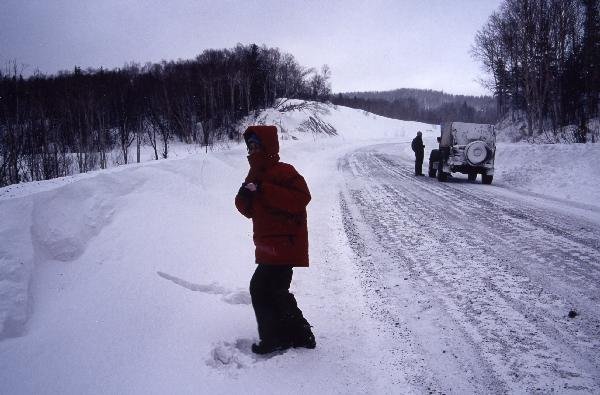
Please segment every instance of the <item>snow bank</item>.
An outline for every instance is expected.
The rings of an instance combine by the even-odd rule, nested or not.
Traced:
[[[311,118],[319,120],[328,125],[332,126],[337,131],[340,139],[344,141],[360,141],[382,139],[393,139],[412,140],[420,129],[424,134],[439,133],[439,125],[430,125],[419,122],[407,121],[401,121],[376,115],[368,112],[341,106],[336,106],[313,102],[303,102],[296,100],[289,100],[278,108],[269,109],[261,113],[258,117],[249,119],[247,123],[273,124],[279,126],[282,133],[282,140],[312,140],[332,137],[325,133],[302,133],[302,126]],[[284,111],[287,105],[293,110]]]
[[[31,301],[29,295],[29,288],[33,267],[33,251],[30,232],[33,204],[31,199],[20,199],[1,202],[0,207],[0,241],[0,340],[7,337],[17,336],[23,333],[31,308]]]
[[[33,199],[32,226],[31,230],[34,247],[38,260],[43,261],[53,260],[65,262],[74,260],[82,254],[91,239],[100,232],[110,220],[115,211],[115,205],[118,198],[134,190],[139,187],[139,183],[119,177],[112,177],[100,174],[96,177],[69,184],[61,188],[35,195]]]
[[[37,263],[54,261],[65,262],[72,261],[82,255],[90,241],[97,235],[110,220],[115,211],[117,199],[139,187],[139,183],[122,177],[113,177],[103,174],[97,174],[94,178],[85,177],[76,182],[66,182],[63,186],[19,198],[5,199],[0,206],[0,216],[3,220],[0,230],[0,237],[3,241],[0,248],[0,339],[23,334],[31,309],[31,300],[29,292],[33,272]]]
[[[494,183],[510,188],[542,195],[550,198],[563,200],[593,206],[600,211],[600,203],[597,199],[600,195],[600,160],[600,144],[532,144],[522,143],[506,144],[497,145]]]

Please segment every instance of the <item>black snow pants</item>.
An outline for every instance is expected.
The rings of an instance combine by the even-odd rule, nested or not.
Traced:
[[[304,326],[310,327],[297,305],[294,295],[289,292],[293,271],[292,266],[266,265],[258,264],[250,283],[250,294],[258,326],[258,332],[261,341],[274,342],[291,342],[297,334],[302,332]]]
[[[415,175],[422,175],[422,168],[424,157],[424,153],[420,153],[418,152],[416,153],[415,166]]]

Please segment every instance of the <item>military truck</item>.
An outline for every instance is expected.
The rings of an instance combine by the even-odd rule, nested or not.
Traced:
[[[446,181],[450,173],[457,172],[467,174],[469,181],[475,181],[479,173],[483,184],[491,184],[493,179],[495,154],[496,148],[495,144],[496,138],[495,130],[493,125],[455,122],[441,124],[441,135],[439,141],[439,148],[431,151],[429,162],[429,177],[437,177],[440,182]]]

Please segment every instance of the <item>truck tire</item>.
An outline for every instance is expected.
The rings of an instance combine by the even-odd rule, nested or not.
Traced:
[[[437,173],[437,177],[438,181],[443,182],[445,182],[447,179],[447,175],[443,170],[443,161],[441,158],[440,161],[438,163]]]
[[[433,165],[431,160],[429,163],[429,169],[428,173],[429,177],[434,178],[436,177],[436,169],[433,168]]]
[[[474,182],[475,181],[477,177],[477,173],[473,172],[469,172],[471,173],[468,173],[468,179],[470,182]]]
[[[487,185],[491,184],[493,179],[493,175],[482,174],[482,183]]]
[[[437,175],[437,177],[438,181],[443,182],[447,181],[447,174],[440,170],[438,170]]]

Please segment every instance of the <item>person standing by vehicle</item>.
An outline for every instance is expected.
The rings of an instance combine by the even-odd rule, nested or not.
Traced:
[[[252,351],[260,355],[295,347],[316,348],[316,342],[310,326],[297,305],[295,297],[289,291],[294,267],[309,267],[307,219],[306,207],[311,198],[306,182],[293,166],[279,161],[279,146],[276,126],[249,126],[243,134],[248,150],[249,172],[235,198],[235,205],[239,212],[252,220],[257,267],[250,283],[250,294],[258,326],[260,342],[252,345]]]
[[[425,146],[422,140],[422,132],[418,131],[416,137],[412,141],[411,147],[415,154],[415,176],[425,176],[422,172],[422,166],[424,158],[424,150]]]

